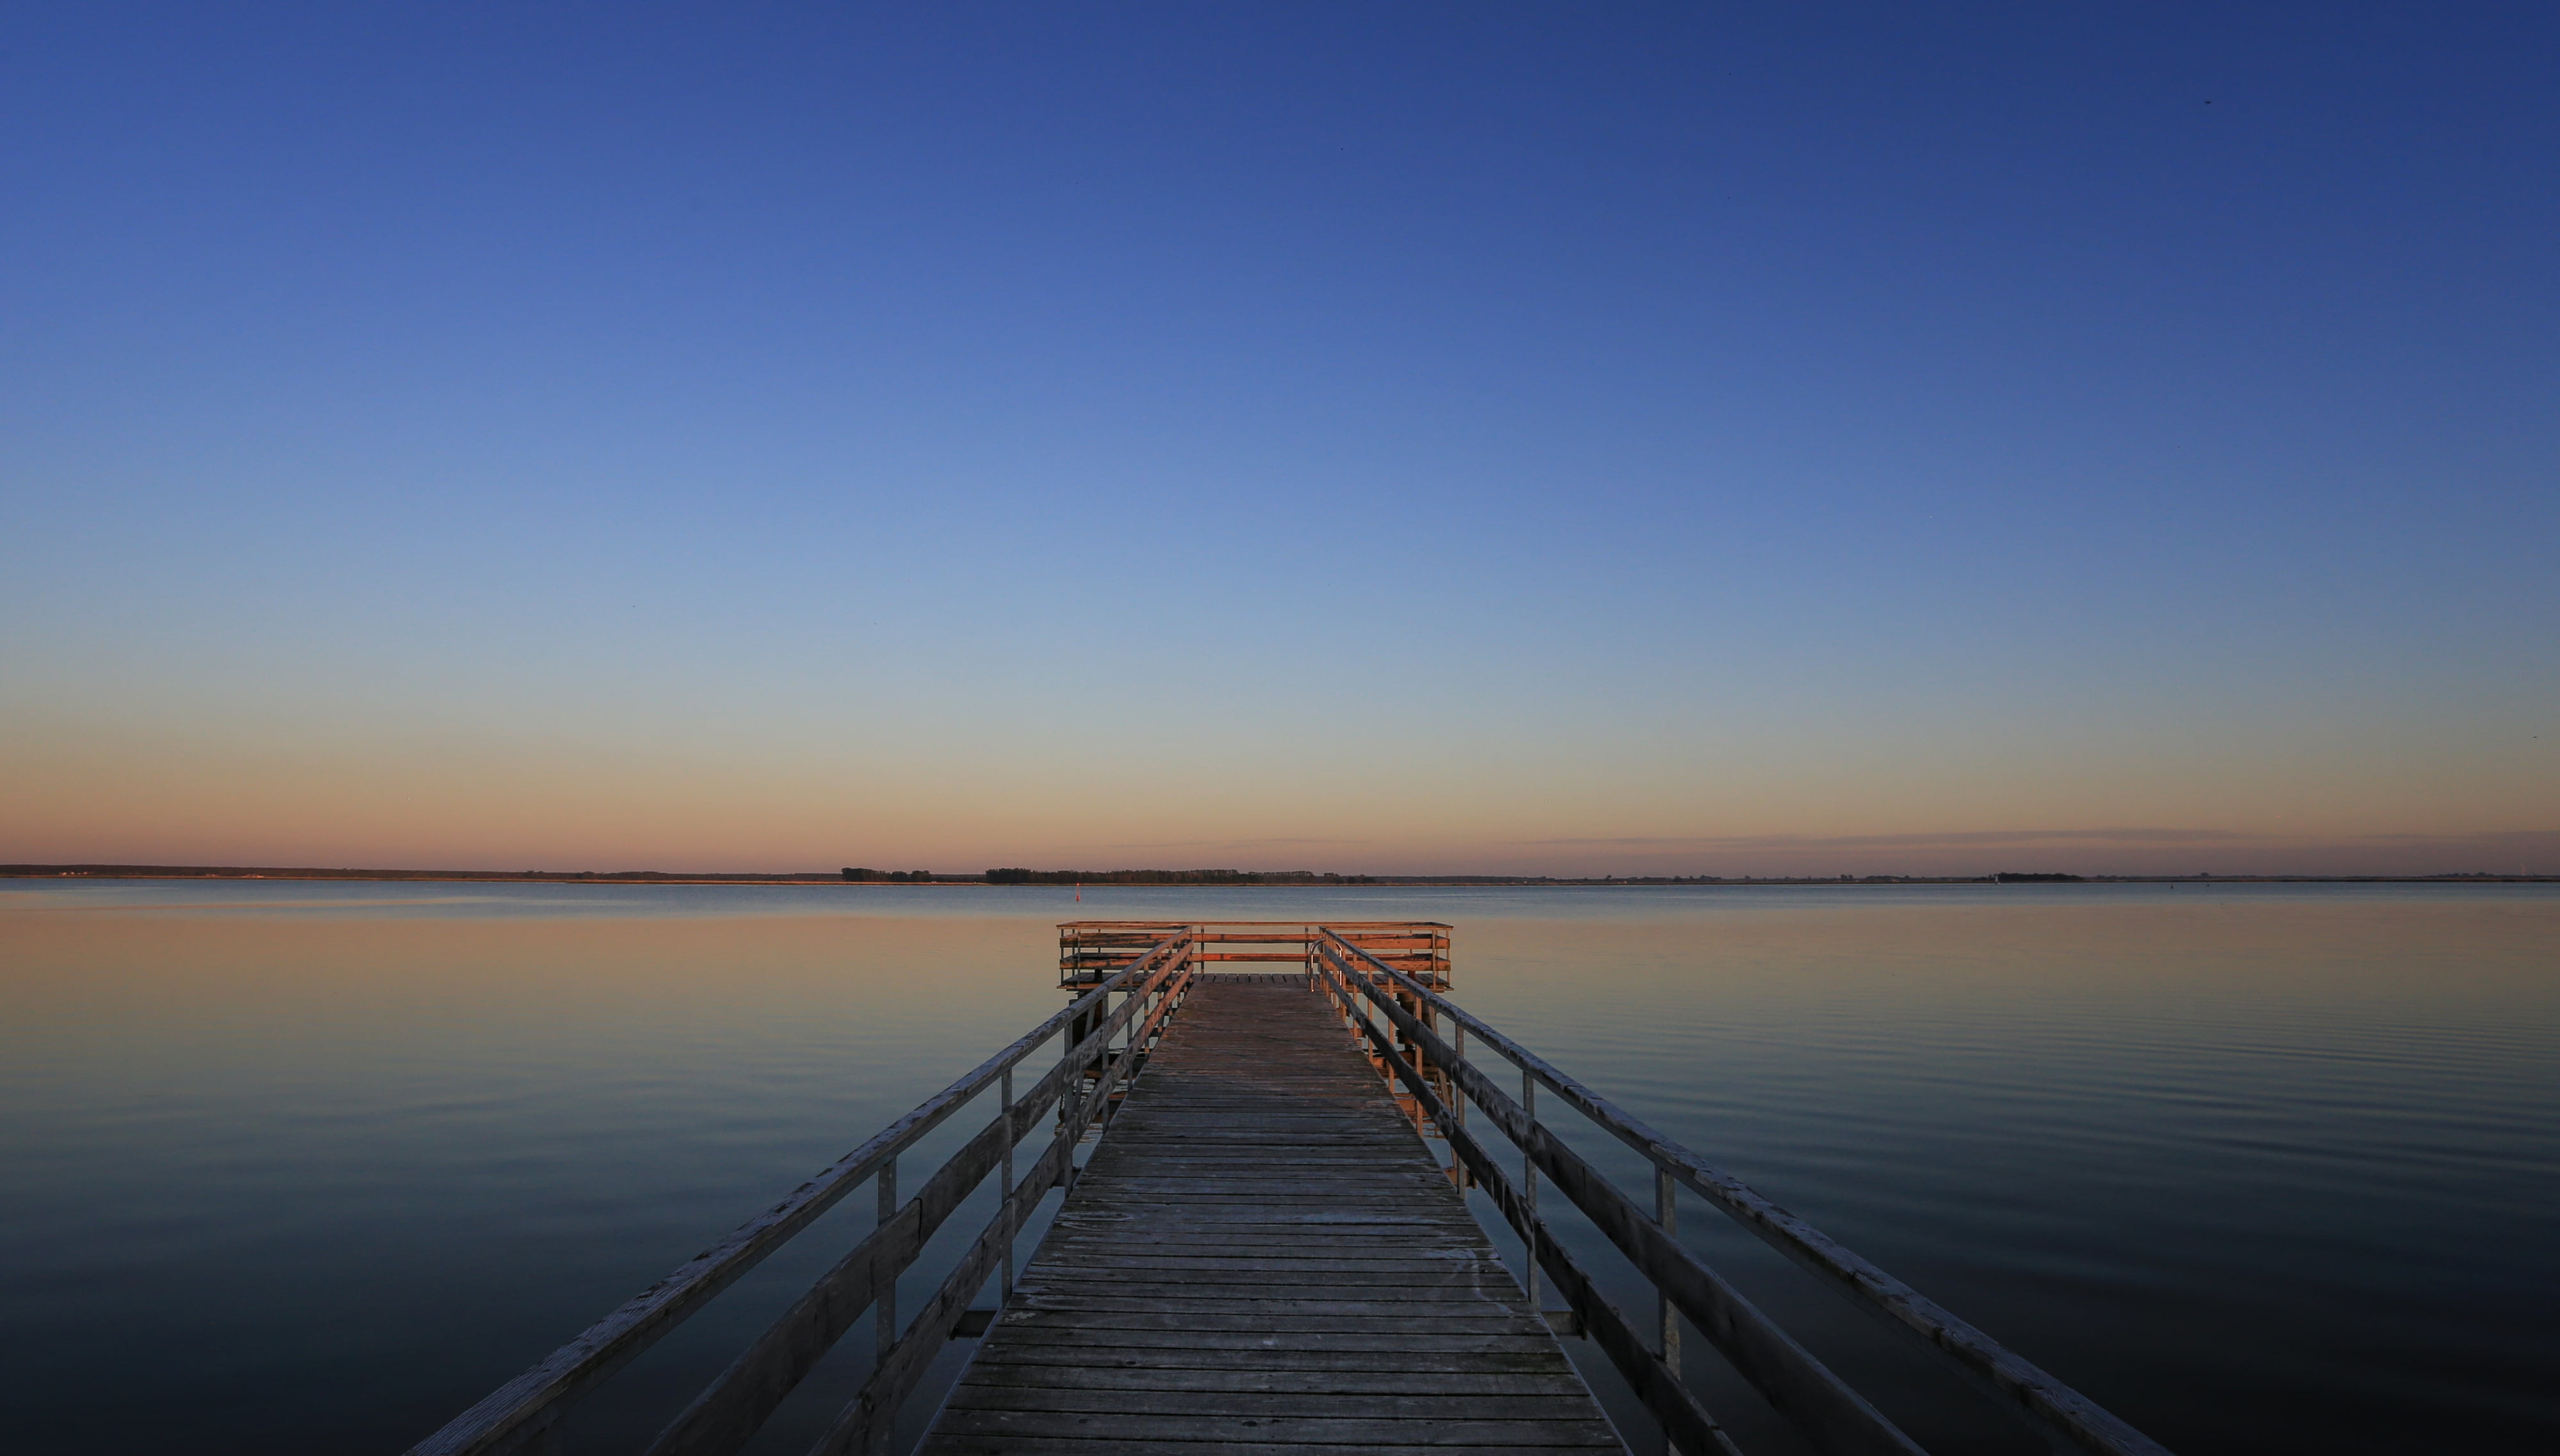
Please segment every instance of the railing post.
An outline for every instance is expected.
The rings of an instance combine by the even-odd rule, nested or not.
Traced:
[[[1002,1182],[998,1192],[1004,1249],[1001,1267],[1000,1308],[1009,1305],[1014,1283],[1016,1230],[1013,1204],[1015,1181],[1015,1143],[1012,1122],[1015,1105],[1013,1070],[1009,1065],[1000,1076],[1002,1115],[1005,1121],[1001,1167]]]
[[[1056,1104],[1056,1115],[1059,1126],[1063,1128],[1072,1115],[1069,1109],[1079,1103],[1081,1095],[1080,1074],[1070,1073],[1064,1080],[1064,1085]],[[1072,1064],[1074,1051],[1084,1035],[1089,1034],[1092,1022],[1080,1021],[1068,1026],[1061,1053],[1061,1064]],[[1061,1173],[1061,1183],[1071,1176],[1072,1156],[1068,1160],[1068,1172]]]
[[[1526,1249],[1524,1286],[1530,1313],[1542,1322],[1539,1255],[1535,1231],[1542,1226],[1536,1219],[1537,1194],[1537,1175],[1533,1155],[1524,1145],[1521,1149],[1522,1165],[1522,1200],[1528,1215],[1531,1232],[1525,1241]],[[1530,1128],[1535,1128],[1535,1079],[1524,1067],[1521,1072],[1522,1088],[1522,1106]]]
[[[1661,1353],[1664,1364],[1677,1375],[1680,1374],[1679,1315],[1667,1289],[1658,1285]],[[1677,1184],[1669,1170],[1658,1165],[1656,1169],[1656,1220],[1666,1237],[1677,1240]]]
[[[882,1360],[897,1337],[896,1295],[897,1291],[896,1273],[892,1272],[882,1281],[876,1299],[876,1361]],[[878,1175],[878,1226],[885,1226],[897,1213],[897,1159],[893,1156],[882,1164]]]
[[[1450,1104],[1455,1122],[1461,1127],[1465,1126],[1467,1099],[1463,1093],[1458,1091],[1458,1076],[1453,1067],[1450,1072],[1452,1092]],[[1462,1024],[1453,1027],[1453,1050],[1458,1059],[1463,1061],[1466,1056],[1465,1030]]]

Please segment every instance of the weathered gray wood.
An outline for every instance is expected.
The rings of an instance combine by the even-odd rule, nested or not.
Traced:
[[[1037,1290],[1038,1298],[1054,1304],[1097,1307],[1084,1301],[1116,1297],[1237,1300],[1258,1298],[1289,1299],[1328,1298],[1375,1302],[1472,1300],[1505,1308],[1526,1308],[1507,1278],[1498,1283],[1470,1270],[1452,1274],[1418,1273],[1410,1280],[1374,1270],[1359,1277],[1291,1275],[1285,1271],[1221,1271],[1188,1270],[1148,1276],[1107,1276],[1061,1279],[1050,1273]]]
[[[1076,1279],[1111,1280],[1127,1285],[1130,1279],[1163,1281],[1172,1276],[1215,1278],[1223,1272],[1315,1282],[1384,1284],[1410,1287],[1414,1271],[1411,1259],[1382,1248],[1368,1258],[1218,1257],[1206,1252],[1191,1255],[1136,1251],[1092,1251],[1079,1245],[1053,1254],[1045,1281],[1052,1286]],[[1455,1267],[1441,1278],[1483,1284],[1487,1277],[1442,1246],[1433,1248],[1431,1254],[1449,1260]]]
[[[1293,1248],[1279,1241],[1251,1251],[1234,1251],[1234,1235],[1214,1241],[1172,1241],[1159,1237],[1152,1248],[1128,1248],[1086,1233],[1058,1240],[1053,1253],[1060,1270],[1090,1264],[1116,1269],[1206,1269],[1210,1266],[1283,1266],[1301,1270],[1320,1263],[1348,1266],[1397,1266],[1424,1237],[1409,1235],[1391,1242],[1362,1232],[1360,1236],[1326,1236],[1325,1248]],[[1443,1254],[1454,1260],[1460,1254]]]
[[[2073,1447],[2112,1456],[2168,1456],[2166,1449],[2047,1373],[1605,1098],[1426,986],[1339,936],[1326,941],[1365,964],[1369,977],[1395,986],[1478,1037],[1605,1130],[1639,1153],[1906,1339],[1945,1361],[2032,1427]]]
[[[1136,1264],[1114,1267],[1077,1266],[1049,1268],[1036,1289],[1040,1293],[1073,1297],[1113,1288],[1128,1294],[1171,1297],[1224,1286],[1270,1290],[1273,1297],[1306,1298],[1309,1291],[1337,1291],[1336,1298],[1394,1299],[1399,1290],[1423,1291],[1415,1297],[1441,1298],[1459,1292],[1511,1306],[1526,1307],[1506,1270],[1499,1275],[1431,1255],[1437,1266],[1417,1260],[1417,1267],[1325,1268],[1317,1261],[1260,1260],[1234,1266]]]
[[[1500,1262],[1454,1187],[1325,1003],[1293,977],[1260,986],[1200,982],[1093,1153],[1059,1214],[926,1440],[928,1456],[1070,1441],[1082,1456],[1126,1456],[1175,1441],[1199,1452],[1316,1443],[1445,1450],[1453,1446],[1622,1450],[1596,1402]]]
[[[1104,1442],[1132,1437],[1199,1442],[1270,1441],[1340,1445],[1379,1444],[1474,1448],[1600,1442],[1615,1434],[1597,1415],[1583,1420],[1488,1420],[1399,1419],[1383,1415],[1238,1417],[987,1409],[953,1403],[935,1427],[937,1435],[1046,1436]]]
[[[967,1383],[972,1409],[1150,1415],[1192,1415],[1229,1417],[1303,1417],[1311,1401],[1307,1389],[1233,1391],[1193,1389],[1174,1391],[1120,1387],[1106,1390],[1068,1385],[992,1384],[974,1380]],[[1577,1390],[1555,1396],[1513,1392],[1427,1395],[1402,1391],[1356,1391],[1336,1389],[1325,1394],[1361,1397],[1362,1418],[1500,1421],[1588,1421],[1588,1392]]]
[[[1247,1140],[1239,1138],[1234,1151],[1198,1150],[1191,1153],[1172,1148],[1148,1159],[1149,1167],[1193,1171],[1212,1175],[1229,1171],[1267,1178],[1269,1162],[1247,1150]],[[1293,1169],[1313,1178],[1345,1171],[1365,1173],[1374,1168],[1374,1156],[1350,1151],[1337,1155],[1324,1148],[1293,1159]],[[1104,1165],[1122,1156],[1116,1152],[1107,1156],[1098,1154],[1092,1162]]]
[[[1124,1231],[1116,1238],[1080,1228],[1058,1238],[1051,1267],[1066,1273],[1081,1268],[1111,1269],[1155,1267],[1173,1269],[1244,1266],[1310,1271],[1321,1269],[1404,1269],[1417,1254],[1463,1265],[1471,1261],[1474,1225],[1397,1223],[1393,1237],[1366,1232],[1307,1234],[1302,1225],[1236,1220],[1192,1228],[1187,1242],[1155,1238],[1160,1230],[1151,1222],[1146,1244],[1132,1244]],[[1246,1244],[1254,1228],[1268,1228],[1259,1247]]]
[[[989,1363],[973,1364],[965,1383],[1019,1387],[1060,1387],[1082,1390],[1118,1390],[1309,1393],[1313,1392],[1373,1393],[1401,1396],[1538,1395],[1583,1396],[1585,1386],[1570,1377],[1520,1373],[1424,1373],[1362,1369],[1338,1371],[1186,1369],[1157,1366],[1128,1368]]]
[[[1223,1245],[1248,1236],[1253,1227],[1271,1230],[1261,1247],[1265,1256],[1286,1257],[1306,1246],[1307,1228],[1326,1227],[1327,1244],[1355,1248],[1408,1244],[1429,1237],[1428,1230],[1443,1229],[1460,1238],[1473,1223],[1465,1214],[1430,1206],[1414,1208],[1412,1199],[1395,1210],[1370,1206],[1337,1211],[1333,1206],[1279,1210],[1227,1209],[1146,1214],[1147,1225],[1165,1247],[1188,1240]],[[1059,1228],[1062,1237],[1089,1242],[1126,1233],[1126,1225],[1141,1215],[1127,1209],[1108,1220],[1080,1218]],[[1287,1237],[1275,1230],[1299,1230]]]
[[[1330,1375],[1346,1372],[1376,1372],[1438,1376],[1452,1375],[1537,1375],[1551,1372],[1550,1345],[1542,1341],[1466,1340],[1450,1346],[1409,1340],[1367,1349],[1286,1348],[1257,1341],[1141,1346],[1120,1338],[1107,1345],[1016,1342],[999,1349],[979,1351],[971,1368],[1061,1365],[1079,1369],[1141,1371],[1280,1372]]]
[[[1224,1211],[1208,1210],[1159,1216],[1151,1213],[1146,1219],[1149,1230],[1205,1235],[1208,1231],[1234,1229],[1240,1237],[1251,1228],[1325,1229],[1328,1236],[1345,1231],[1396,1228],[1434,1229],[1461,1226],[1445,1214],[1407,1210],[1392,1213],[1364,1209],[1354,1211],[1318,1207],[1257,1212],[1250,1209]],[[1139,1215],[1134,1213],[1119,1213],[1111,1215],[1114,1220],[1135,1220]]]
[[[1261,1333],[1273,1330],[1274,1317],[1260,1311],[1221,1305],[1204,1308],[1168,1309],[1162,1312],[1112,1311],[1009,1310],[998,1320],[998,1329],[1009,1334],[1037,1335],[1040,1332],[1143,1332]],[[1291,1335],[1346,1334],[1391,1335],[1412,1330],[1422,1317],[1409,1313],[1336,1316],[1299,1315],[1287,1321]],[[1462,1315],[1436,1313],[1428,1317],[1431,1323],[1461,1334],[1502,1335],[1512,1327],[1511,1317],[1469,1318]]]
[[[1187,1440],[1110,1439],[1109,1456],[1204,1456],[1212,1450],[1218,1456],[1345,1456],[1346,1447],[1340,1444],[1281,1443],[1252,1440],[1221,1440],[1212,1447]],[[1095,1437],[1063,1438],[1006,1433],[953,1434],[940,1438],[932,1449],[955,1456],[1097,1456]],[[1505,1456],[1592,1456],[1596,1453],[1623,1453],[1625,1448],[1613,1438],[1605,1443],[1504,1446]],[[1362,1456],[1446,1456],[1451,1447],[1444,1445],[1392,1445],[1367,1440],[1356,1446]]]
[[[1464,1362],[1484,1355],[1539,1357],[1553,1336],[1541,1329],[1532,1334],[1448,1334],[1425,1337],[1413,1333],[1409,1324],[1404,1332],[1358,1331],[1354,1332],[1312,1331],[1267,1324],[1262,1330],[1228,1331],[1098,1330],[1049,1327],[990,1331],[1005,1336],[1009,1350],[1077,1350],[1098,1363],[1133,1361],[1143,1365],[1157,1362],[1165,1351],[1193,1352],[1222,1361],[1234,1355],[1347,1356],[1383,1353]],[[1269,1368],[1287,1368],[1290,1361]]]
[[[1261,1332],[1115,1330],[1105,1340],[1065,1327],[1008,1327],[1000,1317],[989,1338],[1003,1337],[1010,1345],[1069,1345],[1092,1352],[1114,1348],[1130,1351],[1188,1349],[1230,1351],[1300,1350],[1314,1352],[1406,1351],[1460,1355],[1476,1352],[1512,1352],[1535,1354],[1554,1348],[1552,1334],[1537,1324],[1518,1334],[1428,1334],[1415,1332],[1410,1324],[1400,1333],[1314,1331],[1267,1327]]]
[[[1081,1316],[1234,1313],[1241,1316],[1274,1317],[1286,1307],[1314,1316],[1325,1306],[1342,1306],[1333,1312],[1346,1317],[1427,1319],[1444,1334],[1463,1328],[1458,1322],[1527,1317],[1526,1305],[1501,1298],[1488,1288],[1452,1284],[1414,1295],[1383,1287],[1344,1287],[1313,1283],[1261,1287],[1231,1279],[1213,1286],[1159,1287],[1154,1290],[1135,1280],[1113,1287],[1099,1282],[1049,1286],[1025,1294],[1013,1308],[1044,1317],[1023,1323],[1063,1324]]]

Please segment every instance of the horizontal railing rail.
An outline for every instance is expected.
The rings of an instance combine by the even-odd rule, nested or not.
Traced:
[[[2166,1456],[2164,1449],[2108,1411],[1545,1061],[1479,1018],[1347,938],[1326,935],[1311,943],[1309,968],[1407,1090],[1530,1250],[1526,1283],[1534,1298],[1537,1270],[1549,1274],[1588,1335],[1609,1358],[1676,1446],[1685,1452],[1730,1451],[1731,1441],[1688,1391],[1678,1369],[1676,1307],[1768,1401],[1824,1451],[1911,1453],[1916,1445],[1676,1239],[1676,1186],[1688,1188],[1945,1364],[2058,1446],[2116,1456]],[[1558,1244],[1536,1213],[1535,1181],[1542,1171],[1658,1290],[1664,1302],[1660,1347],[1651,1350]],[[1536,1119],[1534,1090],[1542,1084],[1656,1168],[1656,1211],[1648,1215]],[[1520,1069],[1523,1095],[1516,1101],[1439,1035],[1427,1019],[1443,1017]],[[1516,1188],[1465,1126],[1462,1099],[1475,1101],[1523,1155],[1522,1179]],[[1419,1060],[1434,1063],[1453,1095],[1444,1099]],[[1393,1033],[1379,1031],[1362,1003],[1386,1018]]]
[[[1190,932],[1197,958],[1204,963],[1245,962],[1303,965],[1309,944],[1325,932],[1339,935],[1433,985],[1446,985],[1450,927],[1435,921],[1336,922],[1323,928],[1309,921],[1233,920],[1197,922],[1139,921],[1069,921],[1059,925],[1061,986],[1085,985],[1123,964],[1129,954],[1175,932]]]
[[[1026,1215],[1050,1189],[1070,1179],[1074,1147],[1136,1067],[1191,984],[1194,969],[1188,937],[1176,929],[1037,1027],[816,1176],[412,1447],[409,1456],[502,1456],[543,1439],[578,1401],[868,1180],[879,1182],[880,1221],[669,1425],[650,1449],[659,1456],[694,1456],[737,1450],[867,1307],[877,1310],[881,1328],[872,1375],[815,1450],[830,1453],[879,1450],[903,1400],[999,1263],[1010,1287],[1012,1246]],[[935,1231],[992,1171],[1004,1176],[997,1213],[903,1335],[895,1328],[895,1281]],[[896,1199],[896,1159],[991,1086],[1002,1094],[1000,1112],[902,1205]],[[1013,1095],[1013,1069],[1044,1043],[1090,1026],[1021,1099]],[[1047,1147],[1024,1179],[1014,1180],[1016,1147],[1056,1103],[1072,1103]],[[1128,1044],[1115,1053],[1111,1045],[1125,1030]]]

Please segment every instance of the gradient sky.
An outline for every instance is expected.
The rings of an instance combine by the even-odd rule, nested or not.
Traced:
[[[698,870],[1132,865],[1626,874],[2560,870],[2560,10],[2547,6],[603,6],[13,5],[0,23],[0,860]]]

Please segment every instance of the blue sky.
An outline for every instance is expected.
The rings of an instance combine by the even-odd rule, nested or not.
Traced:
[[[1101,862],[1618,873],[1890,873],[2022,855],[2071,868],[2560,869],[2558,587],[2560,17],[2542,7],[1832,7],[518,6],[19,7],[0,26],[0,859],[740,868]]]

